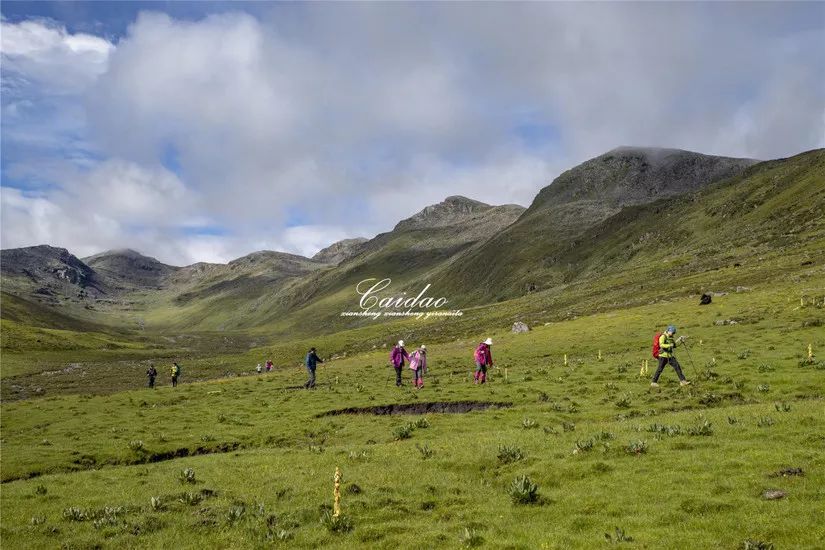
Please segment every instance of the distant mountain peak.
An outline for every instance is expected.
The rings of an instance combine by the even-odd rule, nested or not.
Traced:
[[[396,225],[395,230],[412,229],[424,229],[432,227],[441,227],[460,224],[479,215],[484,212],[500,208],[521,208],[514,205],[509,205],[502,207],[496,207],[479,201],[456,195],[447,197],[444,201],[426,207],[411,217],[401,221]]]
[[[337,265],[359,253],[364,243],[369,240],[365,238],[352,238],[339,241],[321,250],[312,257],[313,260],[329,264]]]

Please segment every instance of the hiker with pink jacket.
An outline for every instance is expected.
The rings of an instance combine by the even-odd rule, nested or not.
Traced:
[[[474,355],[476,365],[476,369],[474,377],[474,383],[478,384],[482,384],[486,383],[487,377],[487,368],[493,365],[493,361],[491,353],[492,339],[488,337],[484,342],[480,343],[476,349]]]
[[[404,349],[404,340],[399,340],[397,345],[393,347],[390,355],[390,359],[396,374],[396,386],[401,387],[402,385],[402,371],[405,359],[409,362],[410,358],[408,352]]]
[[[413,371],[413,385],[420,390],[424,385],[423,380],[423,374],[427,372],[426,347],[425,345],[421,345],[419,349],[413,352],[410,356],[410,367]]]

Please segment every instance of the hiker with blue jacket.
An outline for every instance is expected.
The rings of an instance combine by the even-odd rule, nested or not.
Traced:
[[[309,378],[304,385],[305,389],[315,388],[316,382],[316,377],[315,373],[317,364],[325,362],[319,358],[314,347],[312,347],[307,354],[305,360],[305,365],[309,375]]]

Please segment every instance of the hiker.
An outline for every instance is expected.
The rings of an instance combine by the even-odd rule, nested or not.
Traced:
[[[309,375],[309,378],[304,385],[305,389],[315,388],[316,380],[315,374],[317,363],[323,363],[324,361],[317,356],[316,348],[312,347],[306,355],[305,365]]]
[[[682,336],[675,340],[673,338],[677,330],[675,326],[669,325],[665,331],[658,336],[658,340],[654,341],[653,352],[654,357],[658,359],[658,366],[655,372],[650,386],[655,388],[659,387],[658,380],[665,366],[669,364],[674,368],[680,381],[680,386],[685,386],[691,384],[686,379],[682,371],[681,367],[674,354],[674,350],[677,345],[684,342],[686,337]]]
[[[413,371],[413,385],[420,390],[423,386],[423,374],[427,372],[426,345],[422,345],[410,355],[410,367]]]
[[[155,380],[157,375],[157,371],[153,364],[150,364],[150,366],[146,373],[148,377],[148,386],[153,389],[155,388]]]
[[[267,373],[271,372],[271,371],[273,367],[273,363],[271,359],[268,359],[266,362],[266,371]]]
[[[402,371],[405,359],[409,362],[410,358],[408,352],[404,349],[404,340],[399,340],[396,346],[394,346],[391,352],[390,357],[391,362],[395,370],[396,376],[396,387],[402,387]]]
[[[256,372],[259,374],[261,374],[263,369],[262,370],[262,366],[259,362],[256,367]]]
[[[181,373],[181,369],[179,365],[174,361],[171,371],[172,387],[177,387],[178,379]]]
[[[488,337],[484,342],[480,343],[476,349],[474,355],[476,365],[476,369],[474,377],[474,383],[478,384],[478,383],[482,384],[486,383],[488,367],[492,366],[493,362],[491,353],[492,339]]]

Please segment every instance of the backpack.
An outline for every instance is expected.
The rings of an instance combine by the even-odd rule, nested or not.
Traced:
[[[474,353],[474,360],[482,365],[486,365],[486,351],[487,347],[485,343],[480,343],[476,349]]]
[[[652,354],[654,358],[658,359],[660,352],[660,338],[662,334],[661,332],[657,332],[654,337],[652,348]]]

